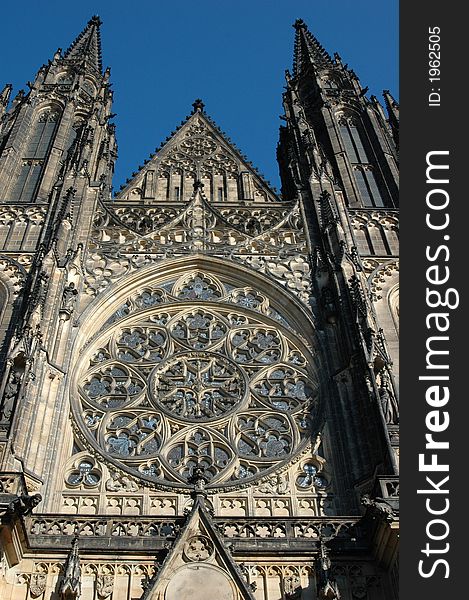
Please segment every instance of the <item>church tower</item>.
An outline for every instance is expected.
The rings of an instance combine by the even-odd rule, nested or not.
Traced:
[[[385,91],[386,112],[376,97],[368,98],[355,73],[321,46],[301,19],[295,23],[294,70],[287,73],[278,155],[282,189],[280,197],[210,117],[201,99],[171,135],[111,198],[116,146],[109,70],[101,68],[100,19],[94,16],[68,49],[57,53],[10,103],[11,85],[1,93],[0,166],[0,596],[6,600],[65,600],[348,599],[397,599],[398,471],[398,240],[397,177],[398,103]]]

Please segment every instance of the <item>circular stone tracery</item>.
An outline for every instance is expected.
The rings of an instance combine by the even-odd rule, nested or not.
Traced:
[[[232,412],[244,398],[246,390],[246,381],[236,364],[218,354],[189,352],[173,357],[157,367],[152,375],[151,389],[157,406],[176,417],[184,419],[208,420],[215,419]]]
[[[169,488],[188,487],[195,467],[203,468],[208,488],[238,486],[246,481],[266,476],[295,459],[310,440],[311,415],[316,409],[315,385],[311,370],[313,360],[299,339],[280,324],[257,310],[223,301],[222,285],[213,281],[220,293],[209,300],[201,298],[187,308],[185,297],[166,303],[141,303],[138,293],[120,316],[106,324],[90,346],[78,374],[78,401],[72,402],[72,410],[82,441],[104,457],[109,463],[135,477]],[[211,279],[201,273],[199,278]]]

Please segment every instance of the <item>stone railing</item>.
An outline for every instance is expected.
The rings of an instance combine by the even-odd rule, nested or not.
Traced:
[[[184,517],[173,518],[123,517],[94,517],[90,518],[66,515],[32,515],[26,522],[28,538],[32,547],[53,547],[58,550],[68,549],[71,537],[78,535],[80,539],[80,547],[86,550],[109,547],[130,550],[137,544],[142,551],[163,548],[167,542],[174,539],[186,521]],[[319,517],[308,519],[288,518],[284,519],[226,518],[213,518],[215,527],[226,540],[243,547],[249,544],[264,545],[273,541],[277,544],[298,547],[326,538],[352,539],[354,527],[360,522],[360,517],[339,518]]]

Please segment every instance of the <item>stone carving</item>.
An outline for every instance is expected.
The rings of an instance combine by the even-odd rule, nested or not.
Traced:
[[[330,552],[325,543],[321,538],[320,547],[320,555],[317,567],[318,573],[318,598],[321,600],[340,600],[341,596],[337,583],[333,575],[331,559],[330,558]]]
[[[395,519],[395,514],[393,508],[385,500],[381,498],[377,498],[373,499],[367,494],[363,494],[361,498],[361,504],[369,509],[374,518],[379,518],[387,522],[391,522]]]
[[[0,257],[0,272],[3,280],[6,279],[14,295],[18,294],[24,285],[25,282],[26,270],[30,265],[29,261],[20,260],[23,257],[18,257],[18,260],[14,260],[6,257]]]
[[[104,600],[112,595],[114,584],[114,575],[99,575],[96,580],[96,590],[98,597],[102,600]]]
[[[200,562],[208,560],[212,555],[214,551],[214,547],[212,541],[208,537],[201,535],[195,535],[188,539],[184,546],[184,555],[187,560],[193,562]]]
[[[263,482],[259,486],[259,491],[264,494],[287,494],[290,490],[290,485],[286,475],[277,474],[269,478]]]
[[[67,487],[76,488],[90,488],[97,487],[101,480],[102,474],[100,468],[96,465],[96,461],[92,458],[81,453],[80,457],[74,461],[73,465],[66,474],[65,479]]]
[[[272,308],[267,297],[250,287],[238,288],[228,290],[220,279],[202,272],[195,271],[185,275],[166,286],[168,289],[146,287],[132,294],[108,319],[101,330],[133,313],[151,308],[157,305],[172,304],[176,302],[184,302],[188,300],[205,300],[211,303],[216,302],[222,303],[237,304],[244,308],[253,310],[271,318],[292,329],[288,316]],[[166,325],[170,317],[161,312],[161,318],[152,317],[152,322],[161,325]],[[215,328],[225,330],[225,326],[219,320],[214,322]],[[305,362],[298,353],[295,362],[299,365]],[[220,337],[213,339],[214,342],[221,341]],[[193,318],[200,311],[196,311],[192,314]],[[187,330],[193,329],[186,324],[185,326]],[[158,329],[159,333],[164,334],[163,329]],[[143,333],[142,329],[136,331]],[[186,318],[190,318],[190,312]],[[209,313],[208,318],[212,318]]]
[[[114,471],[112,474],[111,478],[107,480],[105,486],[107,491],[116,492],[136,492],[139,488],[138,484],[127,476]]]
[[[399,421],[399,407],[390,382],[389,376],[386,371],[386,369],[383,369],[379,374],[379,385],[378,392],[382,411],[386,424],[397,424]]]
[[[42,500],[41,494],[27,495],[29,494],[21,494],[14,499],[9,505],[7,511],[9,514],[27,516],[31,514],[34,509]]]
[[[287,600],[300,600],[302,593],[301,578],[297,575],[293,575],[288,577],[284,578],[284,586],[285,596]]]
[[[39,206],[4,205],[0,207],[0,225],[4,225],[9,226],[14,223],[22,223],[26,224],[30,223],[35,226],[42,225],[44,222],[46,211],[45,207]]]
[[[382,297],[383,287],[386,285],[386,278],[390,279],[397,276],[399,271],[399,261],[392,261],[379,266],[370,276],[369,283],[373,301],[379,301]]]
[[[37,598],[43,594],[45,590],[47,581],[47,575],[42,573],[32,573],[31,576],[29,588],[31,597],[33,598]]]
[[[78,539],[76,536],[72,543],[72,548],[69,553],[67,559],[64,573],[59,590],[60,595],[63,600],[78,600],[81,595],[81,568],[78,547]]]
[[[78,293],[78,291],[75,286],[74,282],[70,282],[65,287],[62,296],[62,303],[61,310],[64,310],[68,312],[73,312]]]
[[[0,404],[0,421],[9,421],[20,389],[23,373],[13,368],[12,368],[9,374],[7,382],[4,391],[3,398]]]
[[[310,271],[307,256],[306,242],[298,206],[290,204],[290,211],[280,207],[266,211],[258,211],[246,218],[246,209],[227,208],[220,212],[209,203],[202,192],[198,191],[187,205],[170,221],[142,237],[134,230],[125,229],[116,222],[110,223],[111,206],[105,212],[105,219],[108,224],[103,226],[101,215],[93,239],[97,240],[94,246],[94,253],[90,254],[86,263],[87,274],[85,291],[93,296],[127,272],[132,271],[143,263],[160,260],[169,255],[199,252],[230,253],[232,257],[272,276],[301,298],[308,301],[310,286],[308,279]],[[142,216],[144,223],[152,221],[152,215]],[[131,212],[136,207],[128,207]]]
[[[176,416],[184,419],[188,418],[205,420],[220,417],[231,410],[245,394],[245,381],[237,366],[227,359],[214,355],[194,353],[181,354],[160,366],[155,372],[153,381],[157,403],[165,410]]]

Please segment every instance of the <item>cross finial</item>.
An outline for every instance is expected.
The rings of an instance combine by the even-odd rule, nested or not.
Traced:
[[[102,21],[100,17],[97,15],[93,15],[89,22],[89,25],[94,25],[98,26],[98,27],[102,25]]]
[[[199,97],[198,99],[196,99],[192,105],[193,107],[193,113],[198,112],[203,112],[204,110],[204,106],[205,106],[203,102]]]
[[[296,19],[295,24],[294,22],[293,27],[297,30],[301,29],[302,28],[307,29],[307,27],[303,19]]]

